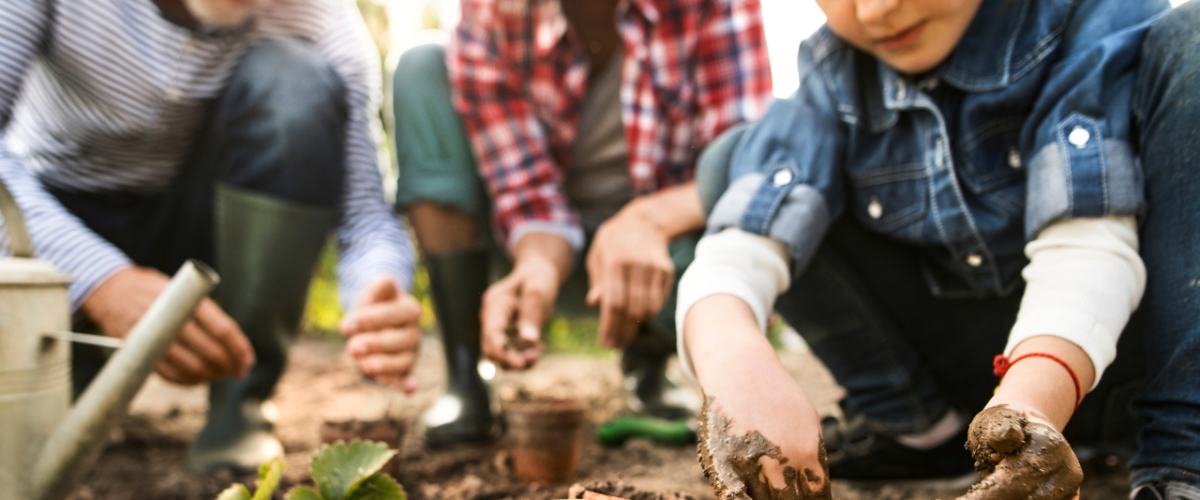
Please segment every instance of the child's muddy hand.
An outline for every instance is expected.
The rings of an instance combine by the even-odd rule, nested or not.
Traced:
[[[1061,433],[1037,417],[1002,404],[985,409],[972,422],[967,446],[976,460],[976,468],[985,479],[958,500],[1068,500],[1077,497],[1083,476],[1078,460]]]
[[[798,471],[775,443],[768,441],[758,430],[739,435],[730,432],[732,423],[713,397],[708,397],[701,416],[698,449],[702,466],[720,500],[827,500],[831,498],[827,461],[822,442],[819,453],[820,472],[808,468]]]

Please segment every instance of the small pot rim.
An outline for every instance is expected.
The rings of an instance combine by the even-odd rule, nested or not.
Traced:
[[[582,400],[573,398],[534,398],[536,399],[508,401],[503,404],[502,408],[505,413],[542,414],[567,413],[581,413],[585,411],[586,407]]]

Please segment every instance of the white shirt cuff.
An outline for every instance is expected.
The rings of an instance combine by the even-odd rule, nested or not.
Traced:
[[[1017,319],[1004,352],[1008,357],[1022,341],[1032,337],[1045,335],[1058,337],[1076,344],[1090,357],[1095,369],[1094,383],[1089,391],[1098,384],[1104,371],[1115,360],[1117,342],[1130,316],[1140,302],[1146,283],[1145,267],[1139,255],[1136,222],[1133,217],[1111,217],[1064,220],[1052,224],[1041,231],[1036,239],[1025,246],[1030,262],[1022,272],[1027,284]]]
[[[725,294],[739,298],[748,305],[753,312],[760,331],[764,332],[777,295],[791,286],[786,245],[782,242],[729,227],[719,233],[702,238],[697,246],[694,259],[681,279],[678,289],[676,316],[677,336],[677,351],[683,371],[695,381],[695,374],[684,341],[684,321],[689,310],[699,301],[709,296]]]

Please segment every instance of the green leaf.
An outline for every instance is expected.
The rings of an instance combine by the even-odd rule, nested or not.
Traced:
[[[215,500],[251,500],[251,495],[244,485],[240,484],[235,484],[222,491]]]
[[[382,474],[374,474],[361,480],[350,488],[352,489],[347,493],[346,500],[406,500],[406,496],[403,488],[390,477]]]
[[[285,500],[323,500],[317,492],[306,486],[300,486],[294,488],[287,493]]]
[[[284,462],[281,458],[277,457],[261,465],[259,472],[260,479],[257,483],[253,500],[270,500],[280,483],[284,466]]]
[[[396,452],[387,448],[384,443],[366,442],[356,440],[347,445],[341,441],[333,446],[323,446],[313,457],[311,467],[314,480],[320,493],[324,500],[343,500],[353,485],[362,479],[377,472]]]

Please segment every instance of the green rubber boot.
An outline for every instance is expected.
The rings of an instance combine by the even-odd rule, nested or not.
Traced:
[[[216,301],[238,323],[255,349],[257,362],[245,379],[213,382],[210,386],[208,420],[187,451],[187,469],[193,473],[207,473],[225,468],[237,474],[254,473],[263,462],[283,454],[282,445],[273,433],[273,424],[263,415],[262,404],[272,393],[286,365],[288,347],[298,329],[312,273],[328,235],[337,222],[337,209],[312,207],[220,184],[215,193],[215,264],[223,280],[214,294]]]
[[[426,446],[434,449],[461,442],[480,442],[494,439],[498,434],[488,386],[479,374],[482,296],[488,285],[487,256],[486,251],[466,251],[430,255],[426,256],[426,267],[429,273],[434,308],[441,331],[447,366],[447,390],[422,417],[426,430]]]

